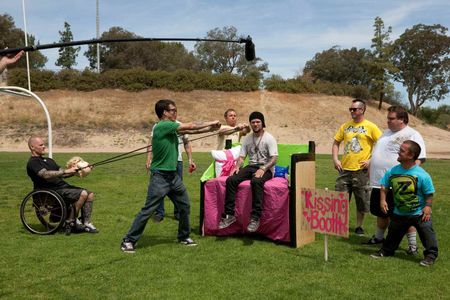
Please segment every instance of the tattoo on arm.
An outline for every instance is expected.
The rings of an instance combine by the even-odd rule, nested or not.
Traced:
[[[276,164],[277,158],[279,156],[272,156],[267,164],[264,165],[265,170],[270,169]]]
[[[56,177],[61,177],[64,175],[64,171],[61,169],[57,171],[50,171],[44,168],[45,169],[40,170],[37,175],[47,180],[47,179],[58,178]]]

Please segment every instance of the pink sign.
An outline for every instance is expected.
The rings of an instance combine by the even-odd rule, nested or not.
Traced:
[[[348,193],[344,192],[312,189],[301,189],[302,212],[303,216],[302,228],[306,230],[312,230],[315,232],[332,235],[347,237],[349,236],[349,229],[348,227],[349,219],[348,215],[349,207]]]

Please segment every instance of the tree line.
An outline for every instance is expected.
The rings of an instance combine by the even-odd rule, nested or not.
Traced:
[[[162,71],[171,72],[182,70],[215,74],[228,73],[244,78],[258,79],[267,89],[291,92],[322,91],[325,86],[330,88],[329,94],[349,94],[378,100],[380,109],[383,101],[399,102],[399,94],[394,88],[394,82],[399,82],[406,88],[411,114],[417,115],[422,105],[427,101],[441,101],[449,93],[450,77],[450,38],[447,34],[447,28],[439,24],[431,25],[418,24],[408,29],[396,40],[391,40],[392,27],[385,28],[384,22],[380,17],[376,17],[374,23],[374,33],[370,49],[352,47],[346,50],[336,46],[318,53],[306,63],[301,76],[285,80],[277,74],[263,80],[264,74],[270,71],[267,63],[258,57],[249,63],[245,59],[244,46],[236,43],[197,42],[194,47],[195,51],[189,51],[180,43],[155,42],[107,43],[100,45],[100,67],[103,72],[120,69],[132,69],[139,68],[149,71]],[[12,17],[4,13],[0,18],[0,47],[19,47],[22,43],[23,32],[15,26]],[[72,69],[76,64],[76,59],[80,51],[80,47],[66,47],[60,49],[56,65],[64,69]],[[215,28],[207,32],[205,39],[237,39],[241,38],[234,26]],[[101,39],[141,38],[141,37],[120,27],[112,27],[101,35]],[[48,59],[38,51],[31,52],[31,68],[41,69]],[[90,45],[84,55],[88,58],[91,70],[97,67],[97,58],[96,45]],[[65,21],[63,30],[59,32],[61,42],[69,42],[73,40],[70,24]],[[30,45],[35,43],[34,35],[29,35]],[[24,59],[13,67],[24,67]]]

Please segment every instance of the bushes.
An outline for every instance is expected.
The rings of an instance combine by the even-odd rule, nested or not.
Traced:
[[[251,91],[259,89],[259,79],[250,77],[241,77],[230,73],[214,74],[203,72],[196,72],[182,69],[174,72],[158,71],[150,71],[143,69],[111,70],[98,74],[87,69],[81,72],[74,70],[62,70],[58,72],[43,70],[31,70],[32,89],[38,91],[43,91],[53,89],[64,89],[86,91],[90,91],[104,88],[121,89],[129,91],[139,91],[154,88],[164,88],[176,91],[191,91],[196,89],[230,91]],[[23,69],[12,69],[8,75],[8,85],[27,87],[26,71]]]
[[[264,81],[265,88],[270,91],[276,91],[290,93],[321,93],[329,95],[342,96],[349,96],[364,99],[370,99],[370,94],[368,88],[364,86],[355,86],[344,84],[318,80],[313,83],[300,77],[293,79],[284,80],[281,76],[274,75]]]

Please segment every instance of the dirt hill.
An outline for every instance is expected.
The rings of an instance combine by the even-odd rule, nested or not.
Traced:
[[[137,93],[132,93],[119,90],[101,90],[92,92],[60,91],[38,92],[38,96],[46,103],[52,119],[54,140],[54,152],[124,152],[142,147],[147,143],[151,123],[155,121],[154,104],[158,99],[169,98],[176,101],[178,109],[178,118],[182,121],[223,119],[223,113],[228,107],[237,110],[239,122],[248,122],[247,118],[250,112],[257,110],[265,114],[267,130],[273,134],[280,143],[306,143],[311,140],[316,142],[318,153],[330,153],[333,134],[338,126],[350,118],[348,108],[352,98],[312,94],[288,94],[264,91],[248,92],[223,92],[211,91],[175,92],[164,90],[149,90]],[[4,95],[0,93],[0,122],[1,132],[0,151],[28,151],[26,141],[31,133],[46,134],[46,123],[43,111],[37,102],[29,98]],[[418,130],[424,136],[429,157],[450,158],[450,132],[426,125],[417,118],[411,117],[410,125]],[[380,112],[375,102],[369,102],[365,117],[384,129],[386,128],[386,104]],[[212,149],[217,141],[214,136],[194,142],[194,151],[206,151]]]

